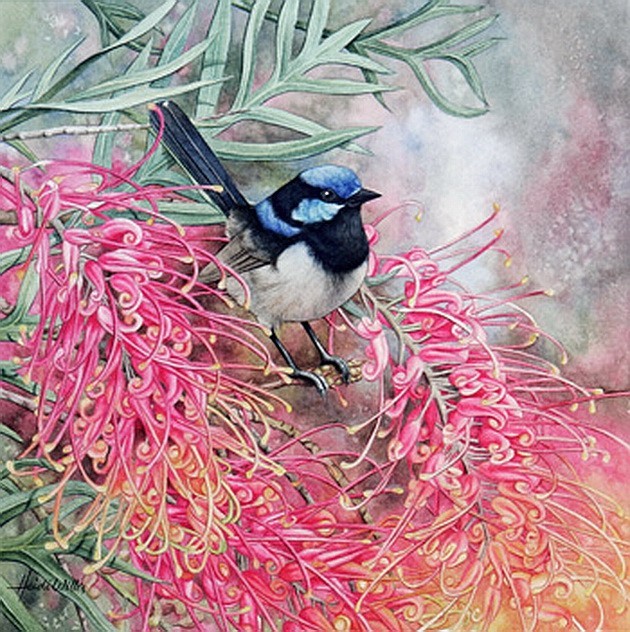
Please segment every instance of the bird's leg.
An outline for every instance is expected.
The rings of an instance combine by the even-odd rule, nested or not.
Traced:
[[[302,325],[320,355],[321,364],[326,365],[330,365],[336,368],[340,374],[344,383],[348,384],[350,380],[350,370],[345,360],[340,357],[332,355],[327,351],[317,336],[310,323],[303,321]]]
[[[292,371],[291,376],[311,382],[315,387],[319,393],[323,395],[328,390],[328,385],[323,377],[313,372],[301,370],[297,365],[287,349],[278,337],[275,331],[273,328],[270,337],[276,347],[289,367]]]

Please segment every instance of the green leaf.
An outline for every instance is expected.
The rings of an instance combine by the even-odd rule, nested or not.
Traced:
[[[194,0],[181,17],[173,28],[164,46],[159,59],[159,66],[164,66],[177,59],[182,53],[195,24],[195,17],[197,10],[198,0]],[[171,77],[162,77],[155,82],[154,87],[163,87],[169,84]]]
[[[487,106],[477,108],[455,104],[448,99],[440,92],[435,84],[430,78],[422,66],[411,59],[406,61],[419,82],[431,100],[444,112],[455,116],[469,118],[479,116],[486,113],[488,109]]]
[[[14,83],[14,85],[5,92],[3,97],[0,101],[0,112],[8,110],[21,100],[29,96],[31,93],[20,93],[20,91],[24,85],[32,75],[33,71],[31,70],[24,75]]]
[[[329,129],[316,122],[296,114],[283,110],[271,107],[256,107],[238,114],[231,123],[242,120],[252,120],[263,123],[280,127],[310,136],[329,131]],[[355,143],[348,143],[344,149],[358,153],[367,154],[367,150]]]
[[[357,127],[342,130],[326,132],[303,139],[273,143],[257,143],[227,142],[213,139],[213,148],[220,157],[227,159],[252,161],[296,160],[322,153],[343,145],[359,137],[376,131],[379,127]]]
[[[450,63],[458,69],[477,98],[487,106],[487,103],[480,78],[476,69],[472,62],[462,56],[454,54],[448,54],[437,58]]]
[[[299,56],[306,58],[310,57],[313,50],[317,47],[320,42],[324,32],[328,18],[330,7],[330,0],[314,0],[309,17],[304,43]]]
[[[167,64],[124,74],[116,78],[101,83],[91,88],[84,90],[78,95],[70,100],[73,103],[80,103],[86,100],[124,90],[130,87],[143,85],[156,81],[177,71],[188,64],[203,53],[210,43],[208,40],[204,40],[190,49],[185,53]],[[168,88],[161,87],[162,90],[168,90]]]
[[[104,55],[141,37],[153,29],[175,5],[178,0],[168,0],[155,10],[114,43],[96,52],[80,62],[69,72],[60,79],[43,94],[36,103],[32,103],[19,114],[0,126],[0,135],[12,128],[39,114],[38,110],[45,110],[49,100],[55,95],[69,85],[89,67]],[[95,111],[103,112],[112,110],[100,109]],[[56,107],[51,109],[68,109]]]
[[[158,204],[160,213],[181,225],[208,225],[221,224],[225,223],[225,214],[219,209],[206,202],[202,203],[192,202],[163,202]]]
[[[44,629],[25,606],[14,589],[9,584],[4,577],[0,576],[0,610],[14,627],[21,632],[44,632]]]
[[[130,108],[145,103],[171,98],[178,95],[193,91],[218,81],[212,80],[210,81],[198,81],[188,84],[174,87],[160,88],[143,87],[120,96],[107,99],[89,100],[81,102],[54,102],[42,104],[33,104],[26,106],[26,109],[49,109],[73,112],[92,113],[101,113]]]
[[[337,53],[353,42],[369,23],[371,19],[362,19],[345,26],[323,40],[316,50],[304,46],[298,57],[294,61],[291,68],[291,73],[303,73],[322,63],[324,63],[328,56],[334,53]]]
[[[39,289],[39,277],[33,263],[28,268],[22,280],[16,303],[11,312],[4,318],[0,322],[0,340],[6,340],[17,333],[18,327],[27,320],[27,315],[31,307]]]
[[[219,0],[205,39],[212,40],[213,45],[208,48],[204,57],[200,79],[206,81],[218,80],[223,76],[227,63],[231,37],[231,0]],[[196,118],[208,118],[214,113],[223,84],[210,84],[199,91],[196,112]]]
[[[0,424],[0,435],[9,438],[17,443],[22,444],[23,440],[21,436],[13,430],[4,424]]]
[[[141,20],[121,37],[109,46],[107,46],[97,53],[97,56],[110,51],[121,46],[128,44],[143,36],[156,27],[162,20],[174,7],[177,3],[177,0],[167,0],[163,4]],[[133,15],[129,16],[132,20],[144,14],[137,12]]]
[[[286,0],[283,5],[279,17],[276,33],[276,54],[274,70],[272,77],[269,81],[275,82],[284,74],[292,56],[292,49],[299,6],[299,0]]]
[[[37,155],[26,145],[26,143],[20,140],[13,140],[11,141],[5,141],[7,145],[9,145],[24,156],[29,162],[34,163],[38,163],[39,159]]]
[[[71,55],[75,50],[79,46],[85,41],[85,36],[75,42],[58,56],[46,69],[40,78],[34,91],[32,99],[36,101],[50,89],[53,80],[58,71],[63,64]]]
[[[431,0],[416,11],[405,17],[370,33],[361,36],[360,41],[365,43],[379,39],[389,39],[406,31],[429,21],[448,16],[460,14],[464,14],[477,12],[485,8],[484,5],[450,5],[448,0]]]
[[[233,109],[238,109],[243,106],[250,92],[253,81],[255,65],[257,44],[260,30],[264,22],[266,12],[269,6],[271,0],[257,0],[254,5],[248,20],[243,43],[240,84],[233,104]]]
[[[107,167],[111,166],[111,162],[116,136],[116,132],[100,133],[96,139],[93,152],[93,161],[97,164]],[[152,48],[152,39],[126,69],[125,73],[137,69],[144,68],[148,65]],[[112,112],[104,115],[102,122],[102,126],[112,126],[117,124],[121,117],[121,112]]]
[[[26,259],[31,249],[31,245],[26,247],[13,249],[0,253],[0,274],[4,273],[9,269],[24,262]]]
[[[472,38],[487,29],[497,20],[498,16],[494,15],[489,17],[480,19],[475,21],[434,42],[429,45],[410,49],[411,53],[419,55],[425,58],[434,55],[441,55],[447,48],[452,48],[458,44]]]
[[[0,553],[0,559],[22,564],[37,574],[60,594],[74,603],[82,612],[95,629],[104,632],[116,632],[116,629],[94,601],[85,593],[77,588],[77,580],[64,570],[54,556],[44,551],[27,551],[13,551]]]
[[[18,471],[37,468],[42,468],[54,471],[52,464],[47,460],[43,458],[21,458],[23,459],[18,459],[12,462],[12,466],[14,470]],[[5,466],[0,467],[0,479],[3,479],[10,475],[9,469]]]
[[[321,61],[327,64],[338,64],[350,66],[371,71],[378,74],[394,74],[391,70],[367,56],[342,50],[342,51],[325,56]]]
[[[0,498],[0,526],[4,525],[33,507],[39,506],[38,498],[40,490],[23,491]],[[6,546],[7,539],[3,538],[4,541],[0,547]]]
[[[468,46],[459,48],[457,52],[458,55],[469,58],[477,55],[486,51],[505,39],[501,37],[493,37],[471,43]]]
[[[357,81],[337,79],[304,79],[283,84],[282,89],[283,92],[291,92],[289,91],[335,95],[357,95],[398,90],[397,86],[391,86],[380,84],[373,84]]]
[[[110,32],[116,38],[120,37],[128,30],[128,26],[121,24],[117,18],[128,21],[139,21],[145,17],[145,13],[130,3],[125,0],[81,0],[85,6],[90,9],[98,21],[102,45],[108,45],[110,41]],[[136,51],[140,49],[134,44],[130,43],[129,48]]]

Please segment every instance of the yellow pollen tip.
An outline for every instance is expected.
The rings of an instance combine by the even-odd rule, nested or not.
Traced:
[[[512,266],[513,260],[511,256],[509,256],[505,259],[504,263],[504,265],[507,269],[508,268]]]
[[[498,202],[494,202],[492,206],[493,213],[496,214],[500,212],[501,208],[500,204]]]
[[[555,291],[552,289],[551,288],[544,290],[544,292],[543,292],[546,296],[551,297],[555,296]]]
[[[422,221],[423,217],[423,211],[421,210],[419,210],[417,214],[415,216],[415,221],[420,222]]]
[[[524,275],[526,276],[523,276],[520,282],[521,285],[525,285],[528,283],[529,283],[530,278],[529,275]]]
[[[495,237],[501,237],[505,231],[503,228],[498,228],[500,229],[496,229],[494,232]]]

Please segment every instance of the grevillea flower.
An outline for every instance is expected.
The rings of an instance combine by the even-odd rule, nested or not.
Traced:
[[[430,253],[417,247],[396,255],[376,253],[381,219],[367,228],[371,244],[370,277],[353,307],[329,318],[331,342],[362,358],[364,382],[337,391],[348,418],[333,422],[334,390],[325,405],[310,406],[305,387],[291,387],[292,407],[274,394],[283,374],[272,363],[258,325],[233,307],[221,290],[196,283],[197,269],[214,259],[206,235],[180,228],[158,213],[160,203],[177,195],[177,190],[134,185],[132,168],[121,174],[90,165],[65,163],[27,195],[16,171],[12,182],[0,179],[0,208],[16,212],[5,250],[14,250],[22,289],[6,293],[16,310],[0,321],[0,327],[12,331],[10,350],[23,383],[37,384],[36,430],[24,455],[43,457],[56,474],[50,500],[55,545],[67,549],[85,531],[96,534],[95,558],[86,573],[104,572],[114,555],[124,556],[139,571],[156,579],[116,577],[135,591],[136,608],[112,596],[110,618],[128,621],[131,629],[304,630],[543,629],[561,624],[578,629],[604,628],[627,603],[623,512],[613,499],[580,477],[580,463],[606,459],[612,449],[627,458],[627,448],[582,414],[603,394],[574,385],[531,348],[542,332],[514,301],[537,292],[522,293],[520,284],[481,297],[458,285],[453,273],[483,253],[498,249],[499,233],[480,245],[471,245],[497,214],[458,240]],[[77,478],[90,484],[93,494],[71,521],[63,507]],[[14,470],[22,476],[44,477],[43,468]]]

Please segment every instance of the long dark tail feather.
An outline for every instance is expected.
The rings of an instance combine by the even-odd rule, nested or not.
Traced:
[[[220,185],[223,189],[221,193],[210,190],[205,191],[227,216],[235,206],[241,207],[249,205],[232,179],[192,122],[176,103],[169,101],[162,101],[153,106],[150,113],[150,121],[154,131],[159,132],[163,120],[164,124],[162,140],[178,162],[197,184],[204,185]]]

